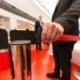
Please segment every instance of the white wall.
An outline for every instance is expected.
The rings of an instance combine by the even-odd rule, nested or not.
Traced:
[[[11,29],[17,29],[17,20],[12,18],[10,18],[10,25]]]
[[[2,26],[3,24],[2,28],[6,30],[7,30],[7,31],[9,35],[10,27],[10,19],[6,17],[3,17],[2,20]]]
[[[9,29],[15,29],[13,28],[17,27],[17,20],[19,20],[32,24],[36,24],[32,21],[29,22],[28,19],[21,17],[12,13],[5,10],[1,8],[0,9],[0,15],[7,17],[11,18],[10,19],[10,24],[11,28]]]

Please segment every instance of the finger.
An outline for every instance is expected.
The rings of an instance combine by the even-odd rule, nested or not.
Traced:
[[[54,29],[54,25],[50,24],[49,23],[49,27],[46,35],[45,42],[48,43],[49,43],[49,40],[52,33]]]
[[[47,32],[48,28],[48,24],[45,24],[42,31],[41,36],[41,40],[44,44],[45,41],[45,39]]]
[[[54,28],[54,29],[50,37],[49,42],[49,43],[53,42],[58,31],[58,29]]]
[[[55,37],[54,40],[55,41],[59,39],[59,37],[63,34],[60,32],[58,32]]]

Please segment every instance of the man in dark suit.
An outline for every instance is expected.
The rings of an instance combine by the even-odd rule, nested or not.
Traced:
[[[62,34],[77,35],[77,36],[79,35],[79,31],[78,20],[80,16],[80,0],[60,0],[58,4],[55,9],[54,13],[52,17],[52,22],[49,22],[45,24],[42,32],[42,42],[47,43],[49,43],[54,42],[52,43],[53,45],[53,50],[55,63],[55,67],[54,72],[50,73],[47,73],[47,77],[52,78],[58,78],[60,77],[60,79],[58,80],[70,80],[71,74],[71,63],[70,63],[72,56],[72,52],[75,42],[76,41],[68,41],[70,42],[64,41],[58,41],[58,39]],[[62,74],[61,78],[60,75],[60,69],[62,70]]]
[[[43,26],[42,17],[43,16],[39,15],[39,19],[40,20],[36,21],[35,26],[35,34],[37,38],[36,47],[37,52],[38,51],[42,49],[41,46],[41,33]]]

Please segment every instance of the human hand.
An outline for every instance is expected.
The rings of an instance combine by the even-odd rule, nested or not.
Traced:
[[[58,40],[59,37],[63,34],[64,30],[64,29],[60,24],[53,22],[49,22],[45,24],[42,31],[41,38],[43,43],[51,43],[57,40]]]

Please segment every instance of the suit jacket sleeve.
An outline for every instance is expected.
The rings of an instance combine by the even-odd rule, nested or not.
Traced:
[[[35,34],[37,34],[37,20],[35,23]]]
[[[68,32],[72,27],[78,20],[80,16],[80,0],[75,0],[75,2],[71,5],[69,9],[58,18],[53,22],[55,22],[61,24],[63,27],[65,32]]]

